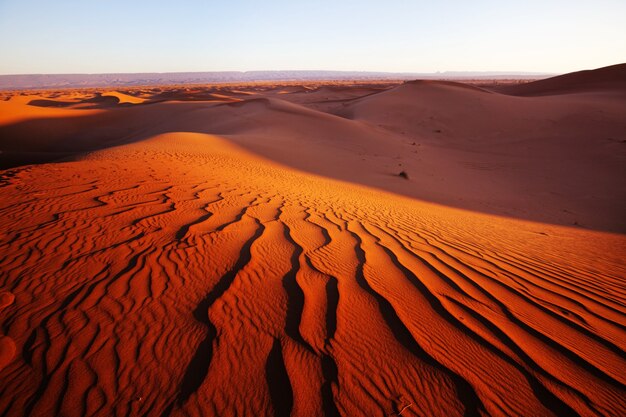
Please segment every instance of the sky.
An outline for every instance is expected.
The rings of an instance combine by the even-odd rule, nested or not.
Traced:
[[[410,72],[463,71],[517,71],[562,73],[626,62],[626,0],[530,0],[526,1],[488,0],[461,1],[413,0],[333,0],[304,1],[286,0],[177,0],[0,0],[0,74],[225,71],[271,70],[332,70]]]

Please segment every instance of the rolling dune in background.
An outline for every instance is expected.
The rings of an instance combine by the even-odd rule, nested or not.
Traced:
[[[306,416],[617,416],[626,414],[626,183],[626,65],[580,75],[572,74],[525,85],[485,88],[451,82],[265,84],[19,93],[6,93],[0,105],[0,202],[0,414],[8,416],[239,416],[243,415]]]

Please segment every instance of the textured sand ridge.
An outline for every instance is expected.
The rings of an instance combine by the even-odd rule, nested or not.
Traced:
[[[616,416],[626,414],[626,238],[619,233],[619,216],[600,204],[607,218],[596,220],[583,202],[575,206],[588,228],[571,225],[570,218],[550,217],[553,224],[531,221],[543,213],[530,203],[512,217],[491,214],[487,204],[502,184],[493,182],[466,209],[479,204],[480,212],[423,201],[447,193],[438,180],[415,178],[446,167],[461,171],[447,178],[453,191],[462,187],[465,162],[501,164],[518,155],[515,147],[494,153],[492,160],[466,159],[478,151],[455,146],[459,124],[440,134],[419,123],[404,123],[371,109],[410,93],[416,85],[408,84],[381,92],[328,89],[275,88],[246,95],[236,91],[209,99],[126,105],[121,109],[84,108],[84,97],[44,99],[71,102],[66,108],[39,107],[17,97],[0,104],[13,107],[22,120],[2,121],[0,141],[6,150],[10,133],[27,151],[70,154],[71,160],[17,166],[0,172],[0,224],[0,414],[10,416],[206,416],[340,416]],[[603,103],[606,134],[615,134],[623,121],[613,117],[625,103],[612,96]],[[607,156],[607,145],[616,159],[607,159],[606,173],[620,173],[620,149],[603,137],[596,156]],[[394,160],[397,152],[414,149],[413,137],[423,140],[422,160]],[[564,184],[561,199],[546,197],[546,212],[577,195]],[[459,87],[437,84],[415,94],[454,94]],[[603,199],[619,207],[623,186],[617,177],[613,200],[607,190]],[[591,107],[599,98],[572,97],[571,106]],[[531,196],[544,192],[533,178],[522,180]],[[497,142],[473,120],[473,137]],[[519,132],[518,143],[533,136],[501,121],[500,129]],[[468,94],[488,94],[505,103],[511,97],[467,88]],[[407,168],[409,180],[395,174]],[[528,173],[542,165],[532,160]],[[544,107],[561,106],[551,98]],[[436,98],[431,110],[439,117]],[[584,123],[598,126],[593,116]]]

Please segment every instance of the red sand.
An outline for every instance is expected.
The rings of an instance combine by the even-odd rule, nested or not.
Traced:
[[[462,84],[430,81],[391,85],[319,84],[137,89],[114,92],[70,91],[15,95],[0,103],[0,163],[9,169],[0,172],[0,272],[0,330],[0,415],[81,415],[218,416],[258,415],[547,416],[614,416],[626,414],[626,287],[625,188],[626,70],[622,65],[616,81],[600,69],[577,84],[566,77],[511,88],[507,95]]]

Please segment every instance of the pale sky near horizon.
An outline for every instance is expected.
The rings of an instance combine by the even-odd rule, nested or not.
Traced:
[[[234,0],[228,1],[96,0],[0,0],[0,74],[223,71],[272,70],[334,70],[412,72],[457,71],[525,71],[562,73],[626,62],[626,0],[618,0],[438,1],[365,0],[271,1]]]

